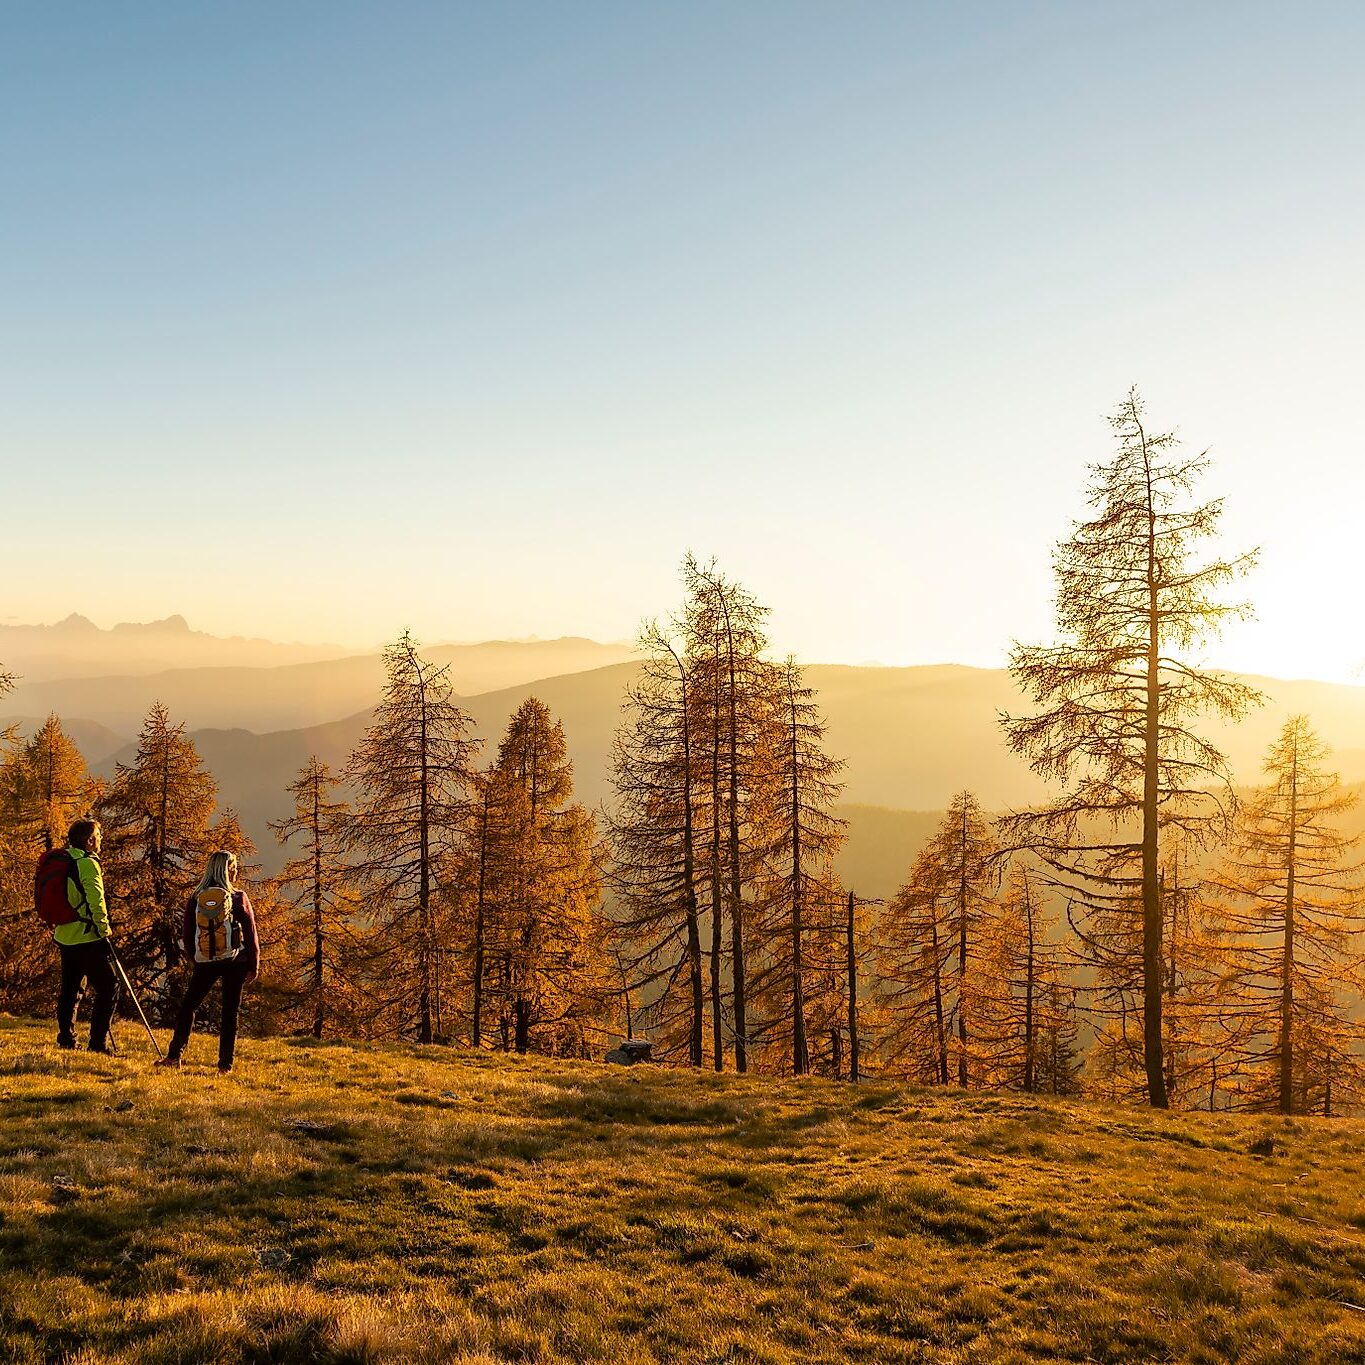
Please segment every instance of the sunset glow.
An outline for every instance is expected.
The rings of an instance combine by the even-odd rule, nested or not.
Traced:
[[[407,624],[431,640],[577,633],[625,640],[668,589],[683,551],[718,554],[774,605],[779,645],[825,661],[1001,663],[1009,638],[1037,635],[1051,614],[1047,544],[1066,534],[1085,464],[1105,455],[1103,415],[1132,382],[1142,385],[1155,417],[1212,450],[1230,543],[1264,546],[1255,622],[1231,631],[1216,656],[1256,672],[1353,679],[1365,658],[1354,603],[1365,586],[1358,551],[1362,273],[1358,8],[1239,6],[1235,25],[1217,8],[1060,5],[1041,13],[976,6],[864,5],[855,25],[834,7],[537,8],[534,29],[498,8],[409,7],[400,22],[362,5],[330,6],[326,26],[299,9],[252,27],[200,8],[84,6],[78,26],[30,9],[4,19],[3,148],[15,207],[0,227],[7,317],[2,445],[10,505],[33,508],[55,483],[90,503],[93,558],[45,554],[41,519],[12,517],[0,549],[10,620],[55,620],[76,609],[103,623],[181,613],[209,631],[373,646]],[[1162,94],[1150,99],[1135,73],[1157,70]],[[201,550],[206,520],[232,549]]]

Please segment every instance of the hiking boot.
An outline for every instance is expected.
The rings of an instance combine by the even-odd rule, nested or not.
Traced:
[[[157,1060],[154,1064],[155,1067],[164,1068],[181,1069],[182,1063],[179,1057],[166,1056]]]
[[[96,1046],[94,1045],[88,1045],[86,1049],[87,1053],[101,1055],[112,1055],[111,1050],[107,1045]]]
[[[233,1068],[233,1064],[230,1062],[226,1063],[219,1063],[217,1069],[220,1074],[228,1074],[232,1072]]]
[[[56,1043],[58,1049],[70,1051],[76,1049],[76,1041],[74,1036],[66,1034],[59,1034]]]

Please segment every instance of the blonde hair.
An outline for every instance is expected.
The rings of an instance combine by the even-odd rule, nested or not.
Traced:
[[[233,875],[237,869],[237,855],[227,850],[218,850],[209,855],[202,879],[196,889],[196,893],[213,888],[220,888],[230,893],[236,890]]]

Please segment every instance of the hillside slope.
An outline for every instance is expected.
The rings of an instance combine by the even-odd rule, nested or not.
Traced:
[[[98,722],[77,718],[63,722],[64,728],[90,766],[96,768],[111,764],[129,745],[128,735],[114,732]],[[12,727],[23,740],[31,739],[43,725],[46,716],[0,716],[0,732]]]
[[[813,1081],[780,1082],[408,1047],[245,1041],[237,1074],[153,1072],[143,1054],[110,1060],[47,1050],[47,1028],[0,1017],[0,1359],[13,1362],[249,1361],[534,1363],[793,1362],[1336,1361],[1365,1359],[1365,1210],[1360,1195],[1365,1149],[1357,1123],[1158,1114],[1052,1100]]]
[[[260,864],[268,875],[280,869],[287,856],[270,831],[269,823],[289,815],[291,802],[285,789],[313,753],[339,770],[363,735],[372,713],[368,710],[329,724],[259,735],[243,729],[207,729],[190,732],[202,759],[219,784],[222,803],[233,806],[258,848]],[[620,711],[606,712],[600,704],[605,684],[623,689],[634,665],[624,664],[462,699],[490,751],[517,706],[529,695],[539,695],[564,722],[579,796],[593,806],[609,798],[606,777],[607,752]],[[939,814],[849,803],[839,813],[849,821],[848,840],[839,858],[839,870],[847,885],[870,897],[887,896],[898,886],[912,857],[939,819]],[[112,777],[117,761],[131,761],[134,751],[131,745],[93,765],[102,776]]]

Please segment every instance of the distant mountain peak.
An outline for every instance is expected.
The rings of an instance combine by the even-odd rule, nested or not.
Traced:
[[[174,614],[162,619],[145,623],[122,622],[117,624],[112,628],[114,632],[131,633],[149,633],[187,635],[191,633],[189,624],[182,615]]]
[[[106,635],[115,633],[128,634],[153,634],[183,636],[194,634],[184,616],[179,614],[173,614],[162,619],[144,623],[136,622],[121,622],[106,631],[89,618],[78,612],[73,612],[49,626],[29,626],[12,623],[5,626],[7,630],[29,632],[58,632],[64,635]]]
[[[179,612],[151,622],[124,621],[105,629],[76,611],[61,620],[50,624],[25,624],[0,620],[0,659],[6,671],[24,676],[25,685],[65,678],[146,676],[174,669],[208,667],[267,667],[326,661],[353,656],[355,649],[336,645],[287,643],[231,637],[221,638],[192,627]]]

